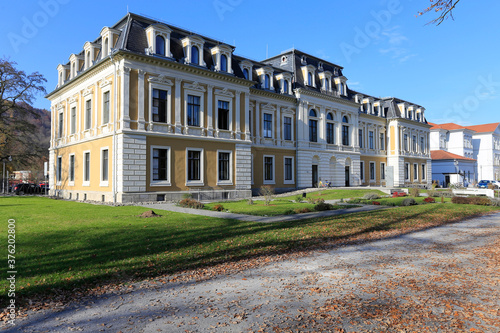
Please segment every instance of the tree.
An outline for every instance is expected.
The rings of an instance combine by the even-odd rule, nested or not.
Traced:
[[[40,140],[34,120],[40,119],[40,111],[31,107],[36,95],[47,93],[43,85],[47,80],[37,72],[28,75],[23,71],[16,69],[17,63],[4,58],[0,60],[0,157],[12,156],[13,160],[19,164],[27,166],[35,159],[45,153],[41,147]]]
[[[418,13],[419,16],[427,13],[432,11],[437,13],[440,15],[427,24],[434,24],[439,25],[446,19],[450,18],[454,21],[453,11],[460,0],[430,0],[431,5],[423,11]]]

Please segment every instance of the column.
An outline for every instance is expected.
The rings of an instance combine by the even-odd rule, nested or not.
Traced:
[[[246,141],[250,140],[251,133],[250,132],[250,124],[251,120],[250,113],[250,109],[249,94],[247,93],[245,93],[245,108],[244,112],[245,116],[245,139]]]
[[[145,71],[139,69],[138,72],[138,129],[141,130],[145,130],[145,120],[144,99],[144,79]]]
[[[276,117],[276,143],[279,147],[280,146],[282,145],[281,138],[281,107],[279,106],[277,106]]]
[[[236,91],[235,108],[235,119],[236,127],[234,133],[235,131],[235,138],[237,139],[241,139],[241,127],[240,123],[241,113],[240,99],[241,91]]]
[[[322,143],[320,144],[324,145],[326,144],[326,139],[325,135],[326,131],[326,112],[324,107],[318,107],[319,111],[320,118],[318,124],[318,130],[319,138],[318,143]]]
[[[130,128],[129,103],[129,98],[130,76],[130,68],[124,66],[122,69],[123,76],[122,74],[121,89],[122,92],[121,97],[121,103],[122,119],[123,123],[122,128],[126,129]]]
[[[255,143],[260,144],[260,103],[258,102],[256,102],[255,113],[255,139],[256,137]]]
[[[178,134],[182,133],[181,112],[181,87],[182,79],[181,79],[177,77],[175,79],[175,133],[179,133]]]
[[[207,128],[207,135],[211,137],[213,136],[213,90],[214,86],[212,85],[207,85],[207,123],[208,121]]]
[[[98,119],[98,99],[99,101],[98,94],[98,86],[97,81],[94,85],[92,97],[93,104],[93,114],[92,118],[93,122],[93,127],[91,123],[91,128],[93,128],[91,135],[97,135]]]

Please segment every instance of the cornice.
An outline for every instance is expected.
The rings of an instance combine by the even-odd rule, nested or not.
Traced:
[[[340,98],[319,93],[315,91],[310,90],[301,88],[299,88],[294,91],[297,93],[303,95],[308,95],[314,97],[325,99],[331,101],[350,106],[356,107],[360,106],[358,104],[353,101],[351,101]]]
[[[258,96],[268,97],[270,98],[277,99],[293,103],[297,103],[297,98],[296,98],[292,96],[280,95],[282,94],[275,93],[268,91],[258,89],[251,87],[249,92],[253,95]]]

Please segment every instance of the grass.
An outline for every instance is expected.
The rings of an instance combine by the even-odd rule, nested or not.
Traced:
[[[388,194],[378,190],[368,189],[332,189],[330,190],[324,190],[316,192],[312,192],[307,194],[308,197],[312,197],[316,199],[321,198],[325,200],[343,199],[356,198],[362,197],[367,193],[375,193],[381,196]],[[284,197],[280,199],[293,200],[296,196],[292,196],[288,197]]]
[[[112,207],[34,197],[8,197],[0,199],[0,209],[5,220],[0,224],[3,251],[0,259],[6,264],[7,219],[16,219],[16,299],[18,305],[27,304],[29,300],[42,300],[57,299],[66,294],[66,300],[74,298],[75,290],[84,291],[94,288],[104,288],[107,284],[122,283],[178,273],[201,267],[205,268],[234,265],[244,259],[262,257],[320,247],[335,241],[347,241],[354,238],[368,239],[387,231],[393,234],[453,221],[493,211],[495,207],[447,204],[443,205],[435,204],[396,208],[388,210],[301,221],[266,224],[221,219],[156,210],[162,217],[145,219],[138,217],[146,208],[126,206]],[[0,284],[2,306],[6,306],[8,300],[6,291],[8,287],[6,279],[1,279]]]
[[[387,198],[382,198],[374,200],[365,200],[361,199],[357,199],[353,201],[354,203],[367,204],[371,204],[375,201],[379,202],[381,205],[392,206],[401,206],[404,199],[409,198],[413,198],[419,204],[428,204],[424,202],[425,197],[417,197],[405,196],[407,197]],[[433,199],[437,202],[435,203],[440,203],[442,198],[438,197]],[[444,202],[451,202],[451,198],[444,198]]]
[[[205,204],[205,208],[211,211],[215,205],[222,205],[224,209],[230,211],[231,213],[252,215],[261,216],[276,216],[288,214],[296,208],[307,208],[312,212],[314,209],[315,204],[311,204],[306,202],[297,203],[290,200],[280,198],[272,201],[269,205],[265,205],[264,201],[259,200],[255,200],[252,205],[248,205],[247,200],[237,201],[228,201],[211,203]],[[333,205],[334,209],[357,207],[355,205]]]

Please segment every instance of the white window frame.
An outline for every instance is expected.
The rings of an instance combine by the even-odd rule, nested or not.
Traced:
[[[233,151],[229,150],[217,150],[217,165],[216,169],[217,175],[217,185],[233,185]],[[220,180],[219,177],[219,153],[229,153],[229,180]]]
[[[419,168],[417,163],[413,163],[413,173],[414,173],[413,178],[414,182],[416,180],[418,180]]]
[[[284,141],[294,141],[294,129],[293,114],[284,113],[284,115],[282,112],[281,126],[282,132],[283,130],[282,136]],[[285,138],[285,133],[284,128],[285,130],[285,121],[284,123],[285,117],[291,119],[291,127],[290,129],[291,133],[290,140],[286,139]]]
[[[369,164],[369,170],[368,168],[369,174],[369,181],[372,182],[376,182],[376,162],[372,161],[370,161]],[[373,175],[374,177],[372,180],[371,176],[371,165],[373,165],[374,169]]]
[[[107,187],[109,186],[110,170],[109,164],[110,160],[110,151],[108,146],[104,147],[101,147],[100,150],[100,184],[99,186],[103,187]],[[106,150],[108,151],[108,163],[107,168],[108,176],[108,180],[104,181],[103,178],[103,151]]]
[[[94,110],[93,109],[92,96],[89,97],[84,99],[84,119],[83,126],[84,132],[89,131],[92,129],[92,114]],[[90,124],[89,128],[86,128],[87,120],[87,104],[89,100],[90,102],[91,109],[90,112]]]
[[[283,159],[283,184],[295,184],[295,165],[294,156],[284,156]],[[286,165],[285,163],[286,159],[291,159],[292,171],[292,178],[291,180],[287,180],[285,179],[286,171]]]
[[[205,103],[204,102],[204,97],[206,95],[202,92],[193,90],[185,89],[184,90],[184,123],[186,127],[195,128],[204,128],[204,124],[205,112],[204,107]],[[190,95],[195,96],[200,98],[200,113],[199,117],[200,119],[199,126],[192,126],[188,125],[188,95]]]
[[[268,185],[273,185],[276,183],[275,174],[276,167],[275,160],[275,155],[263,155],[263,161],[262,159],[263,167],[263,174],[262,172],[263,180],[263,184]],[[266,157],[268,157],[272,158],[272,180],[266,180],[265,177],[266,176],[265,161]]]
[[[410,163],[404,163],[404,168],[405,168],[404,170],[406,174],[405,176],[405,180],[410,180]]]
[[[154,82],[150,82],[149,85],[149,102],[148,100],[149,108],[149,123],[166,124],[172,124],[171,100],[172,89],[172,85],[171,84],[167,84]],[[163,90],[167,92],[167,112],[166,123],[158,122],[154,122],[153,119],[153,89]],[[176,88],[180,89],[182,88],[178,87]]]
[[[89,150],[85,150],[87,151],[83,151],[83,155],[82,166],[83,164],[82,171],[83,171],[82,178],[82,186],[88,187],[89,185],[90,187],[91,172],[90,174],[91,164],[91,151]],[[85,156],[88,152],[89,156],[89,179],[87,182],[85,179],[85,174],[87,170]]]
[[[57,131],[57,135],[58,139],[60,139],[64,137],[64,130],[65,126],[64,122],[64,108],[61,108],[59,112],[58,113],[58,118]],[[63,124],[62,125],[62,126],[59,125]],[[61,120],[62,118],[62,122]]]
[[[422,175],[421,176],[421,180],[426,180],[426,177],[427,167],[425,163],[422,163],[421,166],[421,171]]]
[[[204,149],[202,148],[196,148],[188,147],[186,148],[185,159],[185,181],[186,181],[185,185],[188,186],[204,186],[204,173],[205,169],[204,162],[205,158],[204,157]],[[200,180],[188,180],[188,155],[189,151],[199,151],[200,153]]]
[[[218,112],[219,110],[218,105],[219,101],[229,102],[229,108],[228,123],[229,125],[227,131],[234,131],[233,130],[233,107],[232,98],[218,95],[216,95],[215,98],[215,120],[216,124],[215,128],[218,130],[222,131],[226,131],[225,129],[219,129],[218,126]]]
[[[62,184],[62,157],[60,154],[56,159],[56,184],[57,186],[61,186]],[[59,175],[59,171],[60,169],[60,173]]]
[[[70,129],[69,134],[70,136],[75,135],[78,131],[78,113],[78,104],[75,100],[74,102],[70,103],[69,114],[69,125]],[[73,107],[75,110],[75,122],[74,127],[73,129],[72,122],[72,114]]]
[[[365,176],[364,178],[365,172],[365,165],[364,161],[360,161],[360,180],[363,181],[365,180]]]
[[[380,180],[382,181],[386,180],[386,172],[387,174],[386,163],[384,162],[380,162]]]
[[[171,155],[171,147],[169,146],[151,145],[150,148],[150,185],[151,187],[158,186],[171,186],[171,162],[172,164]],[[153,180],[154,169],[153,158],[153,153],[154,149],[166,149],[167,151],[167,180]],[[186,175],[186,180],[187,178],[187,173]]]
[[[68,186],[74,186],[75,184],[75,180],[76,176],[75,169],[76,162],[75,153],[70,153],[68,159]],[[72,156],[74,160],[73,169],[73,180],[70,179],[71,171],[71,158]]]
[[[109,86],[107,88],[102,90],[101,101],[101,125],[104,126],[110,124],[111,122],[112,117],[111,116],[111,90]],[[104,97],[105,93],[109,93],[109,108],[108,113],[109,111],[108,122],[106,123],[104,123]]]
[[[261,122],[262,136],[263,139],[274,139],[275,137],[275,117],[273,112],[265,111],[263,111],[262,114]],[[265,137],[264,134],[264,115],[267,114],[271,115],[271,136],[269,137]]]

